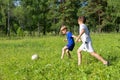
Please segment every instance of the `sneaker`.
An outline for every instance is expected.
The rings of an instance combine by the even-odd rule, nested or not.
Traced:
[[[108,66],[110,65],[110,62],[108,60],[106,64],[103,65]]]

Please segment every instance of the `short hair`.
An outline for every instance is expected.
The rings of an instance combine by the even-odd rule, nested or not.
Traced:
[[[63,24],[60,30],[60,31],[64,31],[62,30],[66,29],[68,28],[64,25]]]
[[[86,21],[86,17],[84,16],[79,16],[78,19],[79,20],[83,22],[84,24]]]

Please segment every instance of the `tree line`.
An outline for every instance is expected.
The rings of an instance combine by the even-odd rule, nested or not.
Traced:
[[[9,36],[14,35],[24,36],[26,34],[32,36],[33,34],[33,36],[37,34],[39,37],[42,33],[42,35],[46,35],[46,33],[59,34],[59,30],[61,25],[67,25],[72,32],[77,33],[78,29],[78,27],[77,20],[78,16],[86,16],[87,20],[87,24],[90,31],[95,32],[112,32],[114,31],[119,32],[120,24],[120,7],[119,0],[0,0],[0,35],[5,35]]]

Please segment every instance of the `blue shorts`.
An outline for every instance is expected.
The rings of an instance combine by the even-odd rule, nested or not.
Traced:
[[[70,45],[68,44],[67,43],[68,50],[72,51],[75,45],[75,44]]]

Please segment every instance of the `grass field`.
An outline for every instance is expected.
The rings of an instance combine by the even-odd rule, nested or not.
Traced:
[[[0,38],[0,80],[120,80],[120,34],[111,33],[109,34],[93,34],[91,35],[93,43],[94,48],[96,51],[98,53],[106,59],[110,61],[111,65],[107,67],[108,66],[105,66],[99,61],[94,58],[87,53],[85,52],[81,53],[83,54],[83,58],[82,65],[80,66],[77,65],[77,52],[76,54],[77,49],[80,45],[80,43],[76,43],[75,49],[71,52],[72,58],[73,59],[67,59],[69,58],[65,55],[64,59],[62,60],[60,59],[61,55],[61,50],[62,48],[66,43],[62,40],[66,37],[60,36],[48,36],[37,38],[30,38],[14,39]],[[36,53],[41,57],[39,59],[34,61],[32,59],[31,61],[31,56]]]

